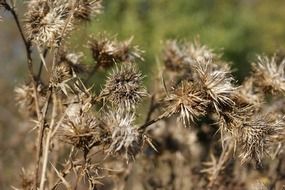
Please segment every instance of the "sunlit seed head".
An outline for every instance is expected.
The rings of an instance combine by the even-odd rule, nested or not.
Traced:
[[[90,21],[92,18],[101,13],[103,7],[102,6],[102,1],[100,0],[78,0],[75,6],[74,17],[76,19],[84,21]]]
[[[195,119],[196,119],[200,116],[204,115],[206,112],[206,107],[208,103],[208,100],[204,99],[203,96],[202,92],[197,89],[192,83],[185,82],[181,82],[183,83],[177,88],[173,90],[164,100],[164,102],[166,105],[164,114],[167,116],[170,116],[177,113],[179,114],[179,118],[185,126],[189,126],[189,124],[193,123]]]
[[[112,105],[121,106],[128,109],[133,108],[134,108],[135,105],[141,101],[143,97],[147,96],[147,92],[145,88],[143,87],[142,82],[143,77],[142,75],[137,69],[135,65],[130,63],[126,63],[121,66],[116,68],[109,76],[103,89],[100,96],[110,102]]]
[[[116,63],[125,62],[132,62],[138,60],[143,60],[142,56],[141,55],[143,51],[139,49],[137,45],[132,45],[132,40],[133,38],[123,41],[119,41],[114,37],[109,37],[108,38],[106,34],[102,34],[97,38],[92,37],[89,41],[88,44],[91,50],[93,58],[97,65],[103,68],[108,68],[112,66]]]
[[[20,112],[24,114],[22,115],[29,117],[33,117],[36,115],[36,111],[35,96],[33,86],[31,83],[27,83],[27,84],[22,85],[15,88],[15,98],[16,102],[19,107]],[[39,106],[42,107],[45,101],[45,89],[43,85],[42,84],[38,84],[37,89],[38,96]]]
[[[67,117],[63,122],[58,132],[58,136],[61,141],[65,142],[74,146],[77,148],[84,150],[89,150],[94,146],[100,145],[104,143],[106,139],[105,140],[106,133],[108,133],[100,123],[100,121],[96,119],[97,118],[93,115],[88,114],[74,115],[77,111],[73,112],[69,112],[72,113],[73,117]],[[71,110],[69,111],[73,111],[75,110]]]
[[[256,84],[261,87],[266,91],[268,91],[272,93],[284,93],[285,91],[285,60],[283,60],[279,63],[278,64],[275,56],[274,56],[270,58],[265,56],[259,56],[256,63],[253,64],[253,69],[254,73],[253,74]]]
[[[276,145],[277,141],[275,140],[278,139],[280,135],[284,135],[284,131],[285,127],[284,119],[272,119],[268,116],[263,117],[259,116],[258,117],[244,123],[239,132],[238,139],[239,146],[240,152],[240,158],[242,159],[242,163],[252,159],[259,163],[260,163],[262,158],[272,150],[274,144]]]
[[[27,6],[28,10],[25,15],[25,30],[27,34],[29,40],[33,41],[36,44],[41,47],[51,47],[58,46],[59,41],[72,29],[72,23],[67,21],[69,14],[69,10],[70,2],[65,0],[61,0],[57,1],[53,0],[30,0]]]
[[[132,113],[125,113],[121,110],[117,110],[116,112],[110,112],[108,115],[108,124],[111,129],[112,133],[112,137],[111,143],[107,151],[109,155],[110,154],[118,154],[122,156],[128,161],[131,159],[134,159],[136,155],[140,152],[141,148],[142,148],[143,140],[142,134],[139,133],[138,129],[134,124],[135,115]]]
[[[221,111],[223,106],[227,106],[232,107],[235,103],[232,99],[235,94],[236,89],[233,85],[232,83],[234,79],[230,75],[228,71],[221,68],[217,69],[217,67],[215,66],[211,67],[211,61],[210,63],[204,64],[199,64],[195,66],[196,80],[197,78],[198,86],[202,89],[200,90],[204,91],[207,97],[205,98],[211,101],[217,113]]]

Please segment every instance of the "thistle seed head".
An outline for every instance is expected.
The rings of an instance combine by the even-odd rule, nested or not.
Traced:
[[[122,113],[124,112],[120,110],[115,112],[110,112],[108,115],[109,126],[110,126],[112,133],[111,139],[111,144],[107,150],[108,154],[117,154],[121,155],[128,161],[135,158],[135,157],[140,151],[142,147],[143,142],[143,138],[141,133],[139,133],[138,128],[133,124],[135,119],[135,117],[134,113]]]
[[[190,126],[188,125],[200,116],[205,115],[208,102],[207,100],[203,98],[203,95],[201,91],[197,90],[197,88],[191,83],[186,82],[182,82],[182,83],[177,89],[173,89],[173,93],[172,91],[165,99],[164,102],[166,105],[165,111],[164,115],[169,116],[173,115],[174,114],[179,113],[179,118],[185,126]]]
[[[72,71],[71,67],[67,64],[63,62],[59,63],[59,64],[55,66],[55,68],[52,73],[51,79],[51,83],[56,86],[57,85],[71,78],[72,78]]]
[[[77,53],[70,53],[63,49],[64,50],[60,50],[59,53],[58,64],[62,64],[60,63],[67,64],[76,74],[84,73],[88,70],[87,66],[82,62],[82,57],[85,55],[81,52]]]
[[[235,102],[231,99],[235,96],[235,92],[236,88],[233,86],[232,81],[234,80],[232,76],[229,75],[229,72],[222,69],[218,69],[214,66],[212,66],[208,63],[206,64],[198,64],[195,66],[196,70],[196,74],[198,85],[205,94],[206,95],[205,99],[207,99],[211,101],[217,113],[218,113],[222,110],[223,106],[226,106],[231,107],[235,105]]]
[[[101,13],[103,7],[102,6],[102,1],[100,0],[78,0],[76,4],[74,15],[74,18],[79,20],[86,21],[90,21],[92,18],[93,17]]]
[[[19,107],[20,112],[24,114],[26,116],[32,117],[36,116],[36,108],[34,92],[32,83],[28,83],[23,85],[22,85],[15,88],[15,98],[16,102]],[[39,83],[37,87],[39,104],[39,105],[41,109],[44,104],[45,100],[45,93],[46,93],[45,89],[43,85]]]
[[[95,118],[95,116],[86,113],[86,114],[79,115],[71,117],[67,117],[63,122],[60,129],[58,131],[58,136],[61,141],[65,142],[85,151],[86,150],[90,150],[92,147],[97,146],[102,144],[106,141],[108,134],[107,136],[108,130],[107,132],[106,128],[103,123]]]
[[[241,86],[237,88],[237,94],[236,92],[237,102],[244,104],[252,105],[256,107],[260,107],[264,99],[264,95],[254,84],[254,79],[250,77],[245,80]]]
[[[142,81],[143,77],[141,73],[139,72],[134,64],[130,63],[122,64],[120,68],[118,68],[118,66],[108,78],[106,82],[105,86],[102,91],[100,97],[101,97],[107,100],[112,104],[115,105],[129,109],[135,107],[135,105],[141,101],[143,97],[147,96],[147,92],[146,90],[142,85]]]
[[[201,62],[206,62],[209,60],[211,60],[219,58],[219,55],[216,55],[213,50],[206,46],[207,45],[203,45],[198,41],[194,41],[194,43],[189,43],[184,45],[186,46],[185,51],[191,61],[192,62],[196,62],[194,61]]]
[[[69,10],[70,2],[66,0],[32,0],[28,2],[28,10],[25,16],[25,27],[28,39],[32,41],[36,44],[41,47],[51,47],[58,46],[60,41],[66,34],[66,33],[72,29],[71,21],[67,23],[67,19],[69,15]]]
[[[139,46],[135,46],[131,44],[132,40],[132,37],[128,40],[120,42],[115,39],[117,38],[109,38],[105,35],[101,35],[99,39],[97,39],[93,37],[88,43],[89,46],[91,50],[93,58],[97,64],[101,67],[106,68],[113,66],[116,62],[127,62],[134,61],[137,59],[144,60],[141,56],[142,51],[137,47]]]
[[[272,148],[277,142],[276,140],[281,136],[279,135],[284,135],[284,130],[285,124],[283,118],[277,120],[270,118],[270,115],[266,115],[268,116],[254,118],[249,121],[244,123],[240,129],[238,137],[238,141],[240,149],[240,156],[242,163],[247,161],[253,159],[259,164],[265,153],[269,153]]]
[[[264,89],[262,90],[268,91],[272,93],[285,93],[285,59],[284,59],[279,63],[277,63],[276,56],[274,56],[270,58],[265,56],[259,56],[256,63],[253,64],[253,71],[254,71],[253,75],[255,79],[256,84],[261,87]]]
[[[186,67],[188,64],[187,54],[184,53],[182,46],[181,48],[177,42],[178,41],[167,41],[163,52],[163,61],[167,69],[174,70],[172,71],[177,71],[182,69]]]
[[[218,58],[220,57],[212,52],[214,51],[206,46],[202,45],[197,41],[193,43],[178,43],[178,42],[174,40],[172,41],[168,41],[167,40],[165,50],[164,48],[163,60],[167,68],[175,71],[183,69],[189,69],[191,65],[195,64],[198,62],[206,62],[206,61]]]

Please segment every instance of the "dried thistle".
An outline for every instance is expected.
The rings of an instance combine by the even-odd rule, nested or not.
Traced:
[[[180,70],[186,67],[188,64],[187,56],[183,50],[178,44],[176,41],[167,41],[163,52],[163,61],[166,67],[167,68],[174,71]]]
[[[164,115],[169,117],[170,116],[174,114],[179,113],[180,114],[179,118],[185,126],[190,126],[188,125],[200,116],[205,115],[208,102],[207,100],[203,98],[203,93],[196,88],[193,83],[183,82],[182,83],[179,87],[175,89],[165,98],[164,102],[166,105],[165,111]]]
[[[113,66],[116,62],[134,61],[137,59],[142,59],[141,55],[142,51],[136,46],[134,46],[130,43],[132,42],[132,37],[128,40],[121,42],[117,41],[114,37],[109,39],[106,35],[102,35],[97,39],[93,37],[89,40],[88,44],[91,50],[93,58],[95,61],[97,65],[97,67],[101,67],[106,68]]]
[[[146,90],[142,85],[142,81],[143,77],[141,73],[139,72],[134,64],[130,63],[125,63],[127,64],[123,64],[120,68],[116,67],[116,69],[110,74],[102,91],[101,92],[100,97],[101,97],[107,100],[113,105],[121,106],[127,108],[127,109],[134,108],[136,104],[140,102],[141,101],[143,97],[147,96],[147,94]]]
[[[53,85],[56,85],[61,83],[69,79],[73,76],[71,67],[67,64],[63,62],[55,66],[55,67],[52,72],[51,81]]]
[[[258,106],[259,108],[264,100],[264,95],[254,84],[254,79],[250,77],[245,80],[242,85],[237,88],[237,90],[236,94],[237,100],[235,100],[241,104],[245,104],[252,105],[258,108]]]
[[[59,57],[57,61],[58,64],[62,63],[67,64],[68,64],[71,69],[77,74],[84,73],[88,70],[87,65],[82,62],[83,53],[82,52],[76,53],[69,53],[64,49],[59,52]]]
[[[198,62],[203,62],[214,59],[219,58],[219,56],[213,53],[213,50],[204,45],[201,45],[197,40],[193,43],[178,43],[177,41],[173,40],[171,41],[167,41],[165,47],[163,54],[163,60],[165,64],[167,69],[173,70],[190,69],[190,66],[197,63]]]
[[[284,93],[285,91],[285,60],[283,60],[279,63],[277,63],[276,56],[271,57],[271,58],[264,56],[258,56],[257,61],[257,62],[253,64],[253,74],[256,84],[261,87],[266,91],[268,91],[272,93]]]
[[[260,116],[246,122],[243,125],[240,129],[237,141],[238,141],[240,150],[240,156],[242,163],[243,163],[249,160],[254,159],[257,163],[261,163],[261,159],[262,159],[265,153],[269,153],[274,145],[278,142],[277,140],[281,137],[279,136],[284,134],[285,125],[283,117],[282,119],[271,118],[269,114],[264,117]]]
[[[134,159],[136,155],[140,152],[143,142],[143,137],[141,133],[139,132],[137,127],[133,124],[135,119],[135,115],[132,113],[125,113],[121,110],[116,111],[118,112],[110,112],[106,118],[109,123],[110,124],[108,124],[112,132],[112,137],[111,135],[112,140],[110,145],[107,151],[109,155],[110,154],[117,154],[122,155],[128,162],[130,159]]]
[[[205,45],[203,45],[198,41],[194,41],[194,43],[187,43],[185,44],[186,48],[185,47],[185,52],[188,56],[192,63],[193,62],[197,61],[200,62],[205,62],[209,60],[217,59],[221,56],[215,54],[214,51]]]
[[[67,21],[70,12],[69,7],[71,2],[64,0],[55,1],[57,0],[30,0],[27,6],[28,10],[25,15],[25,27],[28,39],[32,41],[41,47],[51,47],[58,46],[59,41],[66,35],[66,33],[72,29],[72,23]]]
[[[77,115],[77,116],[71,114],[69,118],[68,116],[63,122],[61,127],[58,132],[59,139],[64,142],[65,142],[85,151],[89,151],[92,147],[100,145],[104,143],[107,139],[107,134],[108,132],[102,122],[95,118],[95,116],[88,114]]]
[[[21,189],[25,190],[32,189],[33,181],[34,176],[31,171],[26,171],[23,167],[20,174],[21,182]],[[15,189],[17,189],[16,187]]]
[[[102,6],[102,1],[100,0],[78,0],[76,3],[74,13],[74,18],[77,19],[85,21],[90,21],[92,17],[93,17],[96,15],[101,13],[103,7]]]
[[[234,79],[233,78],[228,71],[221,69],[216,69],[216,66],[209,65],[211,64],[209,63],[205,64],[198,64],[198,65],[194,67],[197,75],[196,77],[198,81],[198,85],[205,94],[206,96],[205,98],[211,101],[213,106],[217,113],[218,113],[222,110],[224,106],[231,107],[235,105],[235,102],[232,100],[235,95],[235,91],[236,89],[233,85],[232,83]]]
[[[32,117],[36,115],[36,108],[34,91],[33,86],[31,83],[27,83],[27,84],[22,85],[15,88],[15,100],[19,107],[19,110],[26,116],[32,116]],[[40,82],[37,87],[37,91],[38,95],[40,109],[44,105],[45,99],[45,95],[46,91],[44,87]]]

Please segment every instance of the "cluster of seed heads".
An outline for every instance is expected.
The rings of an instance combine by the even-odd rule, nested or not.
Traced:
[[[163,159],[175,170],[172,156],[177,156],[177,162],[187,169],[187,155],[195,149],[191,143],[210,153],[201,153],[209,156],[210,160],[201,171],[206,174],[207,183],[210,187],[222,181],[221,172],[227,168],[226,164],[234,154],[244,163],[254,162],[260,165],[265,157],[273,152],[278,154],[285,140],[284,136],[285,132],[284,111],[277,106],[273,107],[285,91],[285,60],[275,57],[260,57],[252,64],[253,70],[240,86],[234,78],[229,64],[222,59],[222,55],[196,41],[192,43],[188,42],[166,41],[162,56],[162,66],[160,64],[158,88],[148,91],[143,83],[144,76],[139,69],[138,63],[144,60],[142,56],[143,51],[131,43],[133,38],[123,41],[102,34],[96,37],[92,35],[87,43],[93,58],[91,65],[84,62],[84,54],[71,51],[64,41],[79,22],[89,21],[102,11],[101,0],[28,0],[24,29],[27,38],[23,37],[27,50],[29,66],[35,64],[30,55],[30,48],[35,45],[39,48],[41,64],[46,66],[46,70],[40,72],[37,78],[31,69],[29,82],[15,88],[16,100],[20,110],[25,110],[25,116],[35,121],[39,134],[39,141],[37,145],[38,159],[33,179],[29,179],[27,172],[23,172],[23,189],[46,189],[46,170],[58,174],[59,180],[51,189],[55,189],[61,183],[71,190],[71,184],[67,180],[72,170],[79,181],[85,178],[89,180],[89,189],[96,189],[102,176],[107,176],[110,170],[104,167],[112,162],[130,164],[135,159],[145,162],[151,159],[158,163]],[[67,147],[72,147],[64,169],[60,172],[53,166],[48,169],[49,156],[53,153],[62,156]],[[96,92],[94,86],[100,87],[97,81],[92,82],[88,80],[97,72],[106,72],[106,80],[100,91]],[[138,105],[152,96],[149,111],[144,115]],[[0,0],[0,5],[13,13],[14,9],[4,0]],[[198,143],[198,131],[207,142]],[[220,152],[220,156],[217,160],[213,151]],[[158,148],[152,144],[152,140],[158,142]],[[38,171],[42,172],[42,179],[38,179]],[[52,62],[45,55],[52,55]],[[212,122],[201,125],[206,120]],[[177,134],[181,139],[173,138]],[[157,184],[153,178],[151,184]],[[46,71],[47,76],[40,75]],[[79,158],[81,152],[84,158]],[[266,97],[271,98],[269,103]],[[120,181],[125,182],[126,177]],[[220,134],[219,138],[214,134]]]

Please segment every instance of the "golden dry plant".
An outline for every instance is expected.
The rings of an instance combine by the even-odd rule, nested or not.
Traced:
[[[148,190],[165,189],[194,190],[213,189],[280,189],[285,187],[285,161],[284,152],[285,130],[284,110],[285,76],[285,59],[277,54],[271,57],[258,56],[252,67],[252,72],[240,85],[234,77],[230,64],[223,60],[222,54],[198,42],[187,42],[172,40],[165,42],[157,72],[152,78],[149,91],[144,85],[143,80],[146,76],[139,69],[138,63],[144,61],[141,49],[132,43],[132,37],[122,42],[105,34],[91,35],[88,41],[81,45],[89,48],[93,58],[92,63],[85,63],[82,52],[74,52],[68,44],[70,33],[82,23],[90,21],[103,11],[102,0],[27,0],[24,19],[20,19],[13,1],[0,0],[0,8],[4,9],[12,15],[25,46],[28,76],[27,81],[15,87],[15,97],[16,103],[25,120],[33,121],[30,127],[32,133],[27,133],[35,144],[31,164],[19,169],[18,181],[11,185],[15,189],[29,190],[86,189],[94,190],[121,189],[144,189]],[[91,79],[98,71],[105,73],[106,79],[103,85]],[[139,108],[142,102],[147,102],[150,106],[145,110]],[[32,58],[32,50],[37,53],[38,59]],[[94,91],[94,86],[101,87],[100,92]],[[34,68],[41,68],[37,73]]]

